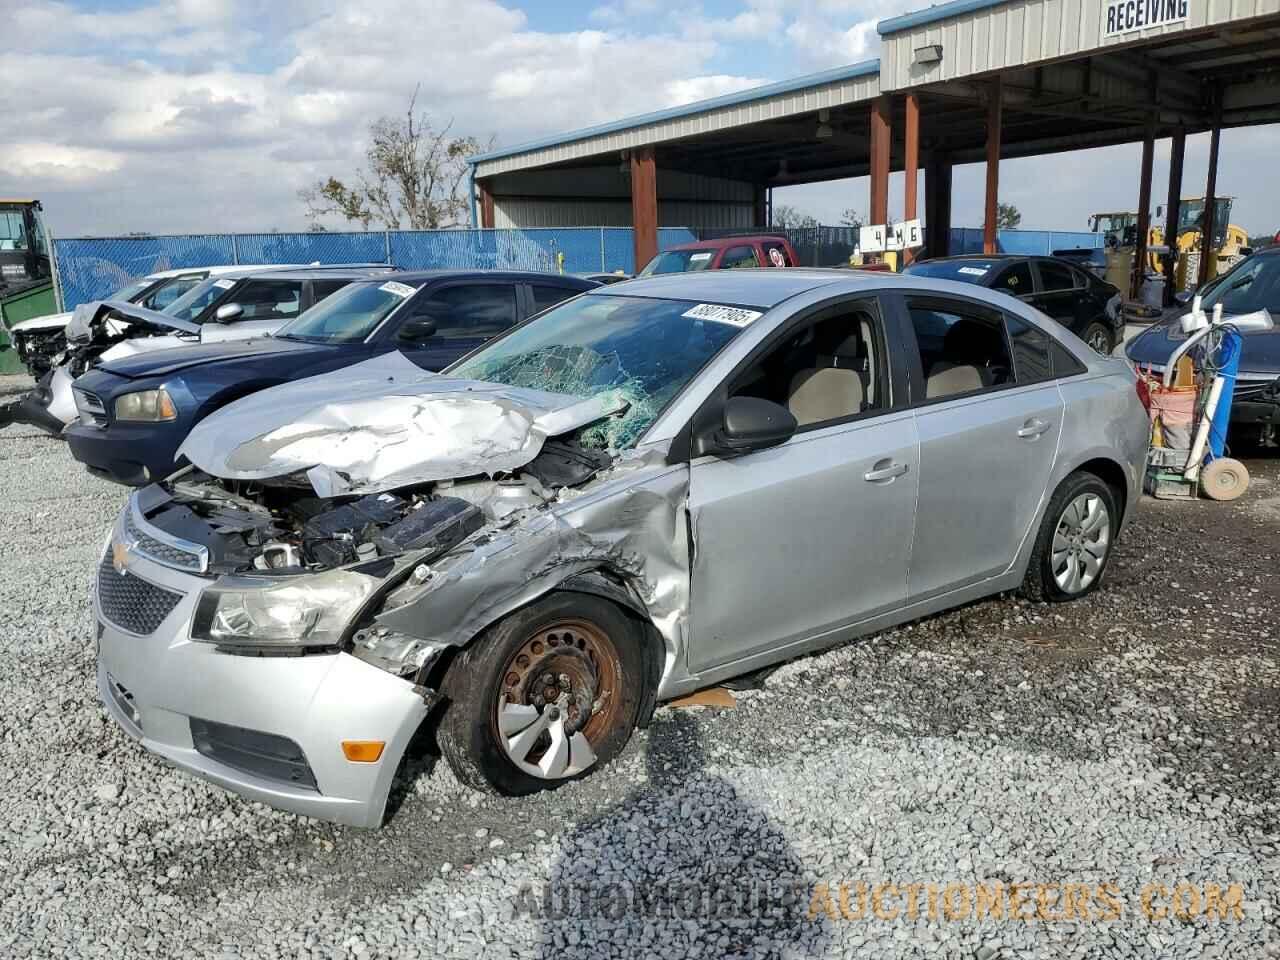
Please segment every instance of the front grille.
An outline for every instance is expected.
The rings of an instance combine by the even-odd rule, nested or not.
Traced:
[[[132,509],[126,511],[124,524],[126,536],[132,543],[134,549],[161,564],[182,570],[202,572],[204,568],[204,559],[200,554],[191,552],[152,537],[140,529],[135,522]]]
[[[80,388],[73,388],[73,394],[81,422],[85,426],[104,428],[109,424],[104,404],[96,394]]]
[[[180,601],[183,595],[155,585],[127,571],[121,575],[115,570],[109,550],[100,563],[97,582],[98,601],[104,618],[118,628],[137,635],[148,635],[154,632]]]
[[[192,741],[198,753],[227,766],[257,777],[314,791],[318,790],[314,775],[300,746],[289,738],[192,717],[190,723]]]

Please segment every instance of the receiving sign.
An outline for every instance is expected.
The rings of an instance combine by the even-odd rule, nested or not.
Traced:
[[[1181,22],[1187,20],[1189,0],[1104,0],[1104,37],[1111,37],[1154,27],[1159,27]]]

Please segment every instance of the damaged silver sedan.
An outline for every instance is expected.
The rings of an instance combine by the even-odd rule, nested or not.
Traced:
[[[398,353],[261,392],[214,413],[194,428],[180,451],[193,466],[130,497],[107,542],[96,579],[99,693],[114,720],[151,750],[237,793],[297,812],[367,827],[380,824],[395,772],[415,734],[427,723],[456,774],[470,786],[518,796],[559,784],[608,764],[659,701],[906,620],[1017,586],[1043,600],[1077,599],[1100,585],[1114,542],[1138,498],[1148,425],[1127,364],[1099,356],[1052,321],[1016,300],[967,285],[893,275],[793,270],[645,279],[597,290],[544,312],[440,374],[425,373]]]

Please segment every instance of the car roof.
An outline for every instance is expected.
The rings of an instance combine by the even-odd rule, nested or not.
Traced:
[[[689,242],[666,247],[662,252],[686,250],[722,249],[727,247],[767,241],[776,242],[787,242],[787,238],[783,235],[777,234],[753,234],[749,235],[740,235]]]
[[[395,273],[392,279],[408,284],[420,285],[429,281],[463,279],[499,279],[515,281],[540,282],[553,282],[588,290],[597,286],[596,282],[579,276],[550,272],[507,270],[461,269],[432,269],[422,270],[402,271]]]
[[[733,304],[768,309],[795,295],[826,285],[848,280],[852,289],[871,286],[875,280],[892,275],[867,273],[854,277],[852,271],[805,268],[763,268],[746,270],[719,270],[658,274],[605,286],[592,291],[592,295],[648,297],[652,298]]]
[[[229,279],[265,278],[291,280],[335,279],[352,281],[357,280],[399,276],[395,267],[384,266],[330,268],[312,267],[289,269],[256,269],[244,273],[223,274]]]

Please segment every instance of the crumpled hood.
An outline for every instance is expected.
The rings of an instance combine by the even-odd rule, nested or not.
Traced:
[[[625,410],[627,401],[614,392],[588,398],[451,377],[424,371],[397,351],[343,369],[260,391],[211,414],[193,429],[177,453],[207,473],[226,479],[259,480],[306,471],[318,497],[376,493],[415,483],[512,471],[536,458],[545,440]]]
[[[27,333],[56,331],[64,329],[72,317],[72,313],[55,313],[30,318],[8,326],[10,333]]]
[[[1143,332],[1134,337],[1126,347],[1125,352],[1130,361],[1139,364],[1152,364],[1163,367],[1174,350],[1187,339],[1180,326],[1182,316],[1188,312],[1185,308],[1168,312]],[[1247,331],[1242,333],[1241,373],[1280,375],[1280,325],[1269,331]]]
[[[195,334],[200,334],[200,325],[183,320],[124,301],[103,300],[83,303],[76,307],[66,328],[66,335],[69,341],[82,342],[90,340],[96,327],[110,314],[119,314],[128,319],[162,328]]]

